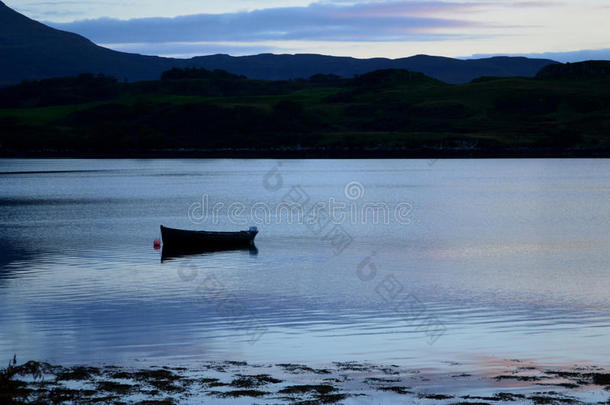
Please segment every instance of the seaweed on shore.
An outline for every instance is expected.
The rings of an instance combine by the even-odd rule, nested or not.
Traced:
[[[463,402],[464,401],[460,402],[452,403],[449,405],[491,405],[487,402]]]
[[[56,375],[58,380],[74,380],[76,381],[91,380],[93,376],[99,376],[102,374],[99,368],[80,366],[76,366],[62,371]]]
[[[509,379],[520,381],[532,382],[533,381],[540,381],[544,379],[549,377],[528,376],[518,375],[500,375],[495,377],[494,378],[499,381]]]
[[[387,378],[373,377],[369,377],[364,380],[365,383],[370,384],[391,383],[396,383],[401,381],[400,379],[396,378]]]
[[[257,387],[271,383],[272,384],[282,383],[282,380],[277,379],[270,376],[266,374],[261,374],[259,375],[238,375],[229,385],[234,387],[245,388],[250,388]]]
[[[410,387],[396,386],[385,386],[381,387],[377,387],[377,390],[384,391],[390,391],[399,394],[403,395],[412,394],[413,392],[408,389]]]
[[[341,401],[347,398],[347,394],[336,392],[337,388],[331,385],[326,384],[312,385],[305,384],[303,385],[294,385],[285,387],[279,391],[280,394],[297,395],[299,396],[308,395],[312,396],[312,400],[302,401],[296,403],[307,404],[332,403]]]
[[[165,369],[154,369],[150,370],[140,370],[133,375],[136,380],[145,382],[158,389],[165,392],[181,392],[185,390],[184,387],[176,385],[175,382],[181,379],[180,377],[169,370]]]
[[[455,393],[439,393],[429,392],[436,383],[415,386],[432,377],[417,370],[403,370],[396,366],[373,365],[354,362],[334,363],[336,367],[320,369],[298,364],[277,364],[280,373],[296,374],[292,377],[276,378],[275,374],[241,374],[245,370],[254,370],[252,365],[244,366],[241,362],[208,363],[197,369],[161,367],[134,370],[107,366],[99,368],[83,366],[67,367],[53,366],[46,363],[30,362],[18,366],[14,358],[7,368],[0,371],[0,404],[51,403],[97,403],[159,405],[173,405],[185,400],[205,398],[218,402],[224,399],[255,398],[259,401],[287,402],[297,404],[318,404],[337,403],[354,396],[381,396],[397,394],[414,401],[432,400],[445,401],[452,400]],[[603,387],[610,384],[610,374],[606,374],[604,369],[591,367],[556,371],[522,367],[515,371],[489,378],[491,384],[497,386],[496,381],[508,380],[506,384],[518,386],[520,393],[502,392],[491,395],[464,395],[455,400],[457,404],[480,404],[504,402],[525,402],[537,404],[570,404],[581,403],[581,396],[569,396],[571,392],[589,391],[606,394]],[[399,384],[406,379],[387,375],[386,369],[398,374],[402,372],[417,381],[413,387]],[[549,391],[539,392],[539,385],[557,386],[566,389],[561,392]],[[224,374],[206,374],[218,366],[223,366]],[[449,375],[445,377],[468,384],[469,380],[455,379],[466,375]],[[528,371],[528,375],[521,375],[518,371]],[[359,381],[361,386],[353,388]],[[271,368],[271,365],[258,366]]]
[[[581,402],[572,398],[560,396],[538,395],[532,395],[527,398],[535,404],[572,404],[579,403]]]
[[[250,389],[244,389],[238,390],[231,391],[214,393],[218,396],[224,398],[230,397],[234,398],[239,397],[259,397],[264,396],[269,394],[269,392],[262,391]]]
[[[123,384],[110,381],[102,381],[97,384],[97,389],[100,391],[112,392],[121,395],[125,395],[129,393],[134,389],[140,386],[134,386],[127,384]]]
[[[517,394],[501,392],[502,393],[497,393],[490,397],[478,396],[472,396],[468,395],[460,397],[463,399],[471,399],[489,401],[502,401],[507,402],[521,400],[525,399],[525,396],[521,394]]]
[[[327,369],[315,369],[305,365],[286,363],[277,364],[277,366],[282,368],[286,371],[295,374],[303,373],[324,374],[331,374],[331,371]]]
[[[418,394],[418,398],[423,399],[431,399],[440,400],[453,399],[454,397],[455,396],[440,394]]]

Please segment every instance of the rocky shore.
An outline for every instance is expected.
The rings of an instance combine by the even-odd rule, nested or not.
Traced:
[[[0,374],[0,403],[5,404],[191,404],[210,403],[247,404],[251,403],[296,404],[328,404],[332,403],[361,404],[419,403],[426,404],[501,404],[505,403],[558,404],[610,403],[610,375],[607,369],[591,366],[556,369],[535,366],[516,360],[507,360],[504,367],[490,369],[477,374],[465,372],[462,364],[449,362],[445,371],[410,369],[396,365],[382,365],[352,362],[331,363],[326,367],[317,368],[300,364],[251,364],[233,361],[204,363],[199,367],[159,367],[133,368],[110,366],[79,366],[67,367],[32,361],[19,365],[12,363]]]

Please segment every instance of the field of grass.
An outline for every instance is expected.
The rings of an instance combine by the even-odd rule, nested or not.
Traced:
[[[352,79],[328,78],[322,81],[264,82],[228,75],[216,79],[208,73],[204,79],[191,78],[127,84],[94,77],[42,82],[0,91],[0,149],[5,152],[40,151],[127,153],[135,151],[184,149],[213,150],[217,149],[338,148],[354,150],[404,150],[451,151],[522,150],[552,149],[567,151],[602,151],[610,146],[610,79],[602,77],[561,79],[483,78],[463,85],[451,85],[411,72],[390,70],[374,72]]]

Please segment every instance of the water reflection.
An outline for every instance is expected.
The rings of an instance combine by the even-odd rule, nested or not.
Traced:
[[[15,265],[15,263],[30,263],[36,260],[36,258],[43,254],[41,251],[33,248],[26,242],[18,239],[11,239],[6,236],[8,235],[0,235],[0,286],[7,280],[20,278],[20,273],[27,273],[29,270],[28,266],[19,265]]]
[[[274,191],[263,187],[264,175],[279,162],[260,160],[41,160],[0,160],[0,358],[19,357],[66,363],[86,363],[97,360],[128,363],[151,356],[160,364],[215,359],[270,363],[363,360],[392,363],[404,361],[415,367],[464,356],[494,354],[508,358],[553,359],[560,361],[588,361],[606,357],[610,322],[609,230],[610,226],[610,160],[521,160],[439,161],[431,168],[426,161],[377,160],[363,161],[281,161],[285,189]],[[150,243],[159,236],[159,223],[170,223],[184,229],[193,228],[187,210],[205,194],[211,201],[243,204],[248,211],[260,201],[276,207],[292,185],[301,185],[314,201],[345,200],[344,187],[356,180],[365,190],[358,204],[383,202],[393,206],[402,201],[414,202],[412,224],[344,224],[354,243],[337,255],[327,241],[304,225],[281,222],[261,225],[256,249],[224,251],[154,251]],[[431,346],[415,322],[409,322],[377,290],[396,286],[425,305],[427,313],[447,324],[447,333]],[[375,252],[376,279],[367,281],[357,275],[358,265]],[[202,224],[207,230],[232,231],[237,225],[220,216],[218,223]],[[253,327],[265,329],[263,337],[251,346],[246,332]],[[204,288],[211,279],[218,288]]]
[[[224,247],[220,246],[202,247],[196,247],[192,246],[180,247],[174,246],[170,247],[163,245],[161,252],[161,263],[180,258],[187,258],[202,255],[222,252],[241,251],[247,251],[250,255],[254,256],[258,255],[259,251],[255,244],[253,242],[251,245],[243,246],[232,246]]]

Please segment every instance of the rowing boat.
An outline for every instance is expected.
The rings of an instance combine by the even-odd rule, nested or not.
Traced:
[[[228,232],[196,231],[168,228],[161,225],[161,234],[164,248],[180,251],[213,250],[218,250],[252,246],[258,231],[256,227],[251,227],[248,231]]]

